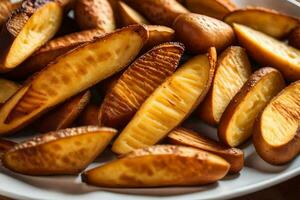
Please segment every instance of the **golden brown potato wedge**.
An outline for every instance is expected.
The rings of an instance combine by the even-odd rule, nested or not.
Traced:
[[[170,42],[174,40],[175,36],[175,31],[171,28],[165,26],[155,25],[147,25],[145,26],[149,33],[149,37],[143,49],[143,51],[148,50],[158,45],[166,42]]]
[[[21,86],[18,84],[12,81],[0,78],[0,105],[6,102],[12,95],[16,93]]]
[[[244,154],[242,150],[235,148],[233,148],[227,147],[215,141],[195,132],[194,131],[183,128],[177,128],[168,134],[168,141],[176,145],[181,145],[188,146],[200,149],[217,155],[223,158],[228,162],[230,163],[230,168],[229,172],[232,173],[237,173],[243,169],[244,165]]]
[[[265,107],[272,98],[279,92],[284,88],[285,84],[284,80],[280,72],[273,68],[266,67],[258,70],[253,74],[252,74],[248,80],[241,89],[235,96],[231,101],[222,116],[218,129],[218,135],[221,141],[226,144],[232,147],[235,147],[243,143],[252,135],[253,127],[255,120],[258,115]]]
[[[123,2],[119,1],[118,3],[119,9],[120,20],[122,21],[121,24],[123,26],[127,26],[133,24],[149,24],[149,23],[143,16]]]
[[[3,72],[9,71],[16,67],[26,59],[49,40],[53,37],[58,30],[61,24],[63,13],[62,8],[59,3],[51,0],[27,0],[22,3],[21,7],[16,10],[11,16],[4,26],[0,35],[0,71]]]
[[[7,168],[15,172],[28,175],[43,175],[78,174],[88,166],[107,146],[112,139],[117,134],[115,129],[93,126],[86,126],[84,127],[80,127],[60,130],[42,135],[16,145],[4,154],[2,158],[3,165]]]
[[[198,105],[203,99],[207,93],[211,84],[214,72],[216,61],[216,52],[215,48],[210,48],[208,54],[199,55],[194,57],[189,60],[152,93],[150,97],[145,101],[129,123],[114,142],[112,149],[116,154],[124,154],[136,149],[148,146],[154,145],[166,136],[169,132],[180,124]]]
[[[132,0],[125,0],[125,2],[139,12],[144,16],[151,22],[158,25],[172,26],[172,24],[176,17],[183,13],[188,13],[189,11],[179,3],[175,0],[138,0],[140,1]]]
[[[88,104],[80,115],[78,119],[78,124],[82,126],[93,125],[99,125],[98,115],[99,111],[99,106],[92,103]]]
[[[300,150],[300,142],[299,138],[300,134],[299,128],[300,116],[300,107],[299,103],[300,99],[300,81],[298,81],[293,83],[280,92],[276,97],[274,97],[257,119],[255,123],[253,138],[253,142],[256,150],[259,155],[267,162],[275,165],[279,165],[284,164],[292,160],[299,154]]]
[[[234,38],[234,33],[231,27],[225,23],[217,19],[202,15],[198,14],[181,14],[174,22],[173,27],[176,33],[176,36],[178,40],[184,43],[188,51],[192,53],[202,53],[207,51],[210,47],[214,46],[219,52],[227,47],[233,42]]]
[[[271,66],[278,69],[283,73],[284,77],[290,80],[296,80],[300,79],[300,51],[290,46],[283,42],[277,40],[261,32],[255,30],[243,25],[234,24],[234,29],[236,34],[239,41],[246,49],[249,54],[258,62],[263,65]]]
[[[27,77],[32,74],[41,70],[58,57],[79,46],[85,43],[93,41],[95,37],[99,37],[105,33],[99,29],[93,29],[74,33],[56,38],[48,42],[44,45],[23,63],[18,67],[13,70],[6,75],[11,78],[22,79]]]
[[[13,8],[13,4],[8,0],[0,0],[0,29],[1,27],[7,20],[11,14],[11,13],[14,9]]]
[[[13,133],[30,123],[53,107],[73,96],[85,90],[126,67],[136,57],[143,46],[145,41],[147,41],[148,33],[146,29],[140,25],[133,25],[106,35],[82,46],[60,57],[50,64],[39,73],[32,78],[11,98],[0,108],[0,134],[4,134]]]
[[[3,139],[0,138],[0,159],[1,159],[3,154],[14,147],[17,143],[14,142],[9,140]]]
[[[297,28],[293,30],[289,36],[289,45],[290,45],[296,48],[300,49],[300,27],[297,27]]]
[[[197,110],[197,113],[200,118],[206,122],[212,125],[217,125],[225,109],[231,100],[236,94],[251,75],[251,65],[248,59],[246,52],[243,48],[236,46],[231,46],[222,53],[218,59],[213,82],[209,92],[205,99],[202,103]]]
[[[109,32],[113,31],[116,27],[112,8],[108,0],[77,0],[74,10],[75,18],[78,24],[81,29],[93,29],[97,28],[102,30],[105,32]]]
[[[49,113],[48,113],[39,120],[37,121],[36,128],[39,132],[45,133],[46,132],[55,131],[61,129],[69,128],[74,123],[77,118],[85,108],[88,103],[89,103],[91,97],[91,93],[90,91],[86,91],[77,95],[66,101],[66,102],[59,106]]]
[[[164,82],[166,78],[174,72],[178,65],[181,57],[184,51],[183,45],[179,43],[165,43],[154,48],[146,53],[129,66],[129,67],[122,75],[106,95],[99,111],[99,122],[101,126],[105,126],[117,128],[122,127],[128,123],[136,112],[144,102],[160,84]]]
[[[206,15],[217,19],[222,20],[224,16],[234,10],[237,7],[229,0],[230,1],[224,0],[185,0],[186,7],[192,12],[194,13]]]
[[[291,16],[286,15],[278,12],[274,10],[258,7],[250,7],[252,8],[241,9],[235,10],[224,17],[224,21],[232,25],[234,23],[242,24],[269,35],[276,38],[282,38],[288,35],[289,32],[297,26],[300,22],[300,20]]]
[[[215,182],[223,178],[229,170],[230,164],[222,158],[213,154],[195,148],[169,145],[158,145],[136,150],[122,158],[85,172],[82,175],[82,180],[89,184],[104,187],[149,187],[172,186],[203,185]]]

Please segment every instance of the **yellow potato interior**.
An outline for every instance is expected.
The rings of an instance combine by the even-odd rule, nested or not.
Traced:
[[[0,103],[4,103],[7,99],[9,99],[19,88],[21,86],[16,83],[8,80],[2,79],[0,77]]]
[[[207,86],[209,78],[210,66],[208,58],[206,55],[200,55],[192,59],[185,64],[159,87],[154,92],[144,103],[133,118],[114,143],[113,148],[114,152],[121,154],[129,152],[135,149],[156,144],[159,141],[170,131],[178,125],[187,115],[195,105],[199,97]]]
[[[229,123],[228,127],[226,131],[226,137],[228,142],[230,146],[237,146],[242,143],[246,141],[251,135],[254,122],[257,116],[264,108],[271,99],[281,90],[282,80],[278,73],[270,73],[264,77],[254,86],[250,90],[245,97],[239,104]]]
[[[242,35],[246,35],[248,40],[255,45],[259,46],[262,50],[268,54],[272,55],[276,58],[278,58],[287,62],[287,64],[295,66],[299,71],[300,65],[300,51],[290,46],[263,33],[255,30],[243,25],[235,24],[234,23],[234,27],[237,32]]]
[[[149,22],[141,15],[133,9],[126,4],[120,1],[119,0],[119,4],[121,8],[122,10],[123,8],[123,12],[124,12],[129,16],[126,16],[130,18],[137,23],[142,24],[149,24]]]
[[[20,64],[40,47],[44,44],[51,38],[53,37],[59,28],[61,23],[63,12],[61,7],[58,3],[50,2],[38,9],[30,18],[21,31],[15,39],[10,49],[5,61],[5,66],[8,68],[13,68]]]
[[[300,83],[298,82],[292,85],[287,88],[267,106],[262,115],[261,120],[261,127],[262,135],[266,142],[267,142],[271,145],[275,146],[279,146],[287,143],[294,138],[297,129],[299,125],[300,117]]]
[[[240,89],[247,80],[251,74],[251,66],[247,57],[245,51],[238,47],[232,47],[228,52],[227,56],[219,60],[219,65],[216,73],[214,78],[213,89],[213,100],[212,104],[213,108],[212,109],[214,118],[218,123],[222,115],[227,106],[231,100]]]

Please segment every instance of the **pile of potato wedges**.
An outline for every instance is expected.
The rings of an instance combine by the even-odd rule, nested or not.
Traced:
[[[216,182],[228,174],[243,173],[244,153],[239,147],[249,140],[253,143],[259,156],[270,164],[281,165],[292,161],[300,152],[300,19],[277,11],[259,7],[239,8],[229,0],[26,0],[15,4],[7,0],[0,0],[0,159],[3,167],[17,173],[35,176],[50,175],[81,175],[83,182],[100,187],[151,187],[201,185]],[[212,133],[203,134],[184,127],[184,121],[193,116],[218,129],[218,141],[204,136]],[[115,159],[91,170],[84,171],[107,148],[117,155]],[[33,130],[36,134],[30,139],[17,143],[8,138],[21,136],[27,130]]]

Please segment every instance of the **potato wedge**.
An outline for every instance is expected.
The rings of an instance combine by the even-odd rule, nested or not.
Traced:
[[[19,84],[12,81],[0,78],[0,105],[4,103],[14,94],[18,91],[21,86]]]
[[[230,45],[234,40],[234,33],[231,27],[225,23],[217,19],[202,15],[198,14],[181,14],[174,22],[173,27],[176,33],[176,38],[180,41],[184,43],[188,51],[192,53],[200,53],[207,52],[208,49],[213,46],[219,51],[224,49]]]
[[[227,147],[217,142],[202,135],[191,130],[179,127],[170,132],[167,137],[168,141],[172,144],[177,145],[182,145],[197,148],[214,154],[219,156],[223,158],[228,162],[230,163],[230,168],[229,172],[232,173],[237,173],[243,169],[244,165],[244,154],[242,150],[235,148],[233,148]]]
[[[293,30],[289,36],[289,45],[290,45],[298,49],[300,49],[300,27],[297,27],[297,28]]]
[[[220,56],[218,59],[213,82],[209,92],[205,99],[196,111],[199,117],[204,121],[212,125],[217,125],[225,109],[231,100],[241,88],[251,75],[251,65],[248,59],[246,52],[243,48],[236,46],[231,46],[226,49]]]
[[[0,72],[4,72],[9,71],[16,67],[26,59],[49,40],[53,37],[60,27],[63,15],[63,10],[59,3],[51,0],[26,0],[22,3],[21,7],[14,12],[4,26],[0,35],[0,53]]]
[[[14,142],[9,140],[3,139],[0,138],[0,160],[2,156],[2,155],[6,152],[14,147],[17,143]]]
[[[271,66],[278,69],[283,73],[284,77],[290,80],[296,80],[300,79],[300,51],[294,48],[263,33],[250,28],[243,25],[234,24],[234,29],[238,39],[242,46],[246,48],[247,52],[258,62],[262,65],[266,65]]]
[[[13,70],[7,74],[8,77],[18,79],[23,79],[33,74],[34,73],[39,71],[46,67],[50,62],[54,60],[58,57],[79,46],[87,42],[92,42],[95,38],[105,34],[102,30],[98,29],[93,29],[74,33],[56,38],[48,42],[44,45],[23,63],[18,67]]]
[[[127,26],[133,24],[150,24],[143,16],[123,2],[119,1],[118,3],[119,9],[119,13],[122,26]]]
[[[99,106],[92,103],[89,103],[85,108],[78,118],[78,124],[82,126],[93,125],[99,125],[98,115],[99,111]]]
[[[258,70],[253,74],[252,74],[248,80],[241,89],[235,96],[231,101],[222,116],[220,122],[218,129],[218,135],[220,140],[224,143],[232,147],[235,147],[243,143],[252,135],[253,127],[255,120],[258,115],[265,107],[272,98],[279,92],[284,88],[285,84],[284,80],[281,74],[278,70],[269,67],[265,67]]]
[[[277,96],[273,98],[260,115],[257,119],[255,123],[253,137],[253,142],[256,150],[259,155],[267,162],[275,165],[279,165],[284,164],[292,160],[299,154],[300,150],[300,133],[299,129],[300,115],[300,107],[299,103],[300,97],[300,80],[291,84],[280,92]]]
[[[0,29],[1,27],[7,20],[11,14],[11,13],[13,10],[12,3],[8,0],[0,0]]]
[[[203,99],[207,93],[211,84],[214,72],[216,61],[216,52],[215,48],[210,48],[208,54],[199,55],[189,60],[152,93],[152,95],[145,101],[129,123],[114,142],[112,149],[116,154],[124,154],[136,149],[148,146],[154,145],[162,139],[173,129],[181,123],[198,105]]]
[[[186,7],[192,12],[194,13],[201,14],[211,17],[221,20],[222,20],[224,16],[234,10],[237,7],[229,0],[230,1],[224,0],[185,0]]]
[[[93,126],[86,126],[77,128],[65,129],[48,133],[34,138],[16,145],[2,156],[2,162],[5,167],[15,172],[28,175],[41,176],[41,175],[78,174],[88,166],[107,146],[112,139],[117,134],[115,129]]]
[[[132,25],[101,37],[92,42],[85,44],[63,56],[58,58],[39,73],[32,78],[8,101],[0,108],[0,134],[4,134],[13,133],[30,123],[53,107],[73,96],[85,90],[126,67],[138,54],[148,37],[148,32],[142,25]]]
[[[159,25],[172,26],[173,22],[177,16],[178,16],[183,13],[188,13],[189,11],[179,3],[175,0],[138,0],[140,1],[132,0],[125,0],[126,3],[133,8],[139,12],[144,16],[151,22],[154,24]]]
[[[69,128],[75,121],[85,108],[89,102],[91,98],[91,93],[90,91],[86,91],[77,95],[66,101],[66,102],[59,106],[49,113],[48,113],[39,120],[38,121],[36,125],[36,129],[40,132],[44,133],[46,132],[55,131],[61,129]]]
[[[149,187],[172,186],[202,185],[215,182],[224,177],[227,173],[230,166],[229,163],[222,158],[213,154],[197,149],[188,147],[168,145],[158,145],[136,150],[122,158],[103,165],[85,172],[82,175],[83,182],[102,187]]]
[[[224,17],[225,22],[232,25],[234,23],[242,24],[264,33],[276,38],[282,38],[288,35],[288,33],[298,25],[299,25],[300,21],[299,19],[278,12],[274,10],[258,7],[249,7],[251,8],[241,9],[235,10]]]
[[[143,51],[149,50],[154,47],[161,44],[166,42],[170,42],[174,40],[175,36],[175,31],[171,28],[165,26],[155,25],[147,25],[145,26],[149,33],[149,37],[143,49]]]
[[[109,32],[113,31],[116,27],[112,8],[108,0],[77,0],[74,10],[74,12],[75,18],[78,24],[81,29],[93,29],[97,28],[102,30],[105,32]]]
[[[99,122],[101,126],[104,126],[118,128],[125,126],[131,119],[143,103],[161,83],[175,71],[179,63],[181,57],[184,51],[183,45],[179,43],[165,43],[154,48],[146,53],[129,66],[129,67],[121,76],[116,83],[106,95],[99,111]]]

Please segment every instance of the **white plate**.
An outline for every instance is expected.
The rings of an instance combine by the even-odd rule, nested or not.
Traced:
[[[300,156],[289,164],[284,166],[279,167],[271,166],[258,157],[251,144],[247,144],[243,149],[245,153],[245,167],[238,175],[228,176],[224,179],[214,184],[202,187],[187,187],[165,188],[139,189],[107,189],[88,186],[80,182],[80,177],[70,176],[48,177],[34,177],[19,175],[0,167],[0,194],[9,197],[17,199],[58,200],[56,199],[71,200],[95,200],[103,199],[116,200],[120,199],[125,200],[134,199],[138,200],[142,199],[147,200],[179,200],[222,199],[232,198],[263,189],[284,181],[290,178],[300,174]],[[292,0],[288,1],[282,0],[234,0],[239,6],[250,5],[262,5],[266,7],[273,8],[300,17],[300,4]],[[195,127],[201,132],[209,133],[209,135],[216,135],[216,130],[196,120],[189,120],[185,125]],[[112,158],[111,154],[107,152],[98,160],[88,168],[96,166]]]

